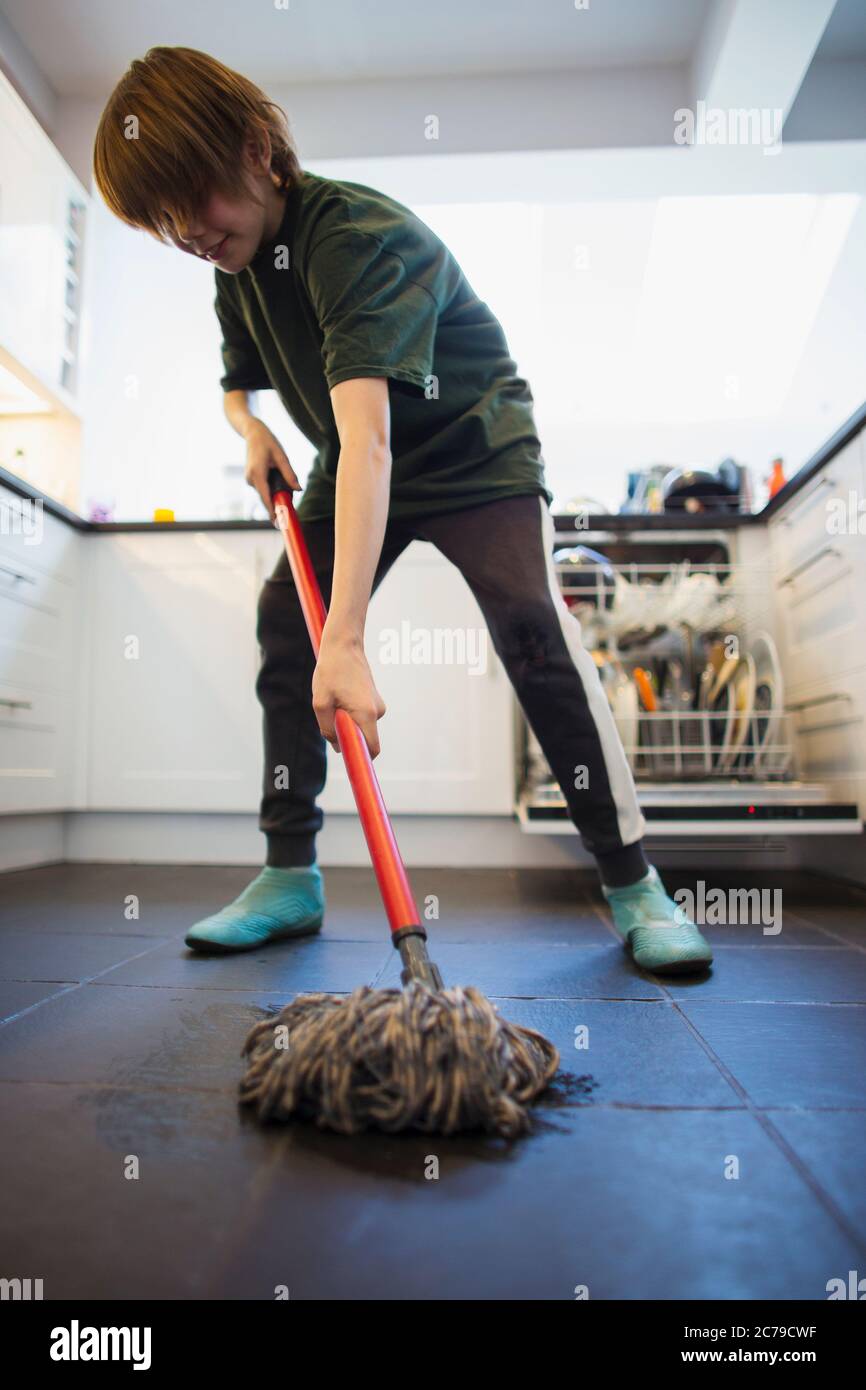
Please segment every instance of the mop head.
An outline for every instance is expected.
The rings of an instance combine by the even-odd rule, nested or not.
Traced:
[[[241,1085],[241,1102],[255,1107],[259,1120],[314,1119],[318,1126],[353,1135],[371,1127],[390,1132],[408,1129],[443,1133],[479,1129],[511,1139],[530,1128],[528,1106],[550,1082],[560,1062],[557,1048],[539,1033],[504,1021],[490,1001],[472,987],[435,990],[413,981],[404,989],[376,990],[363,986],[344,999],[321,993],[302,996],[251,1030],[242,1052],[251,1059]]]

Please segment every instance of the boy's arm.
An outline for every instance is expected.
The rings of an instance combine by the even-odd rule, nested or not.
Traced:
[[[286,455],[276,438],[264,423],[252,411],[249,398],[251,393],[244,389],[227,390],[223,397],[224,412],[229,424],[244,440],[247,446],[245,469],[245,481],[257,490],[268,512],[271,521],[275,523],[275,510],[268,484],[268,474],[273,467],[279,471],[292,490],[300,490],[300,485]]]
[[[330,393],[340,444],[335,503],[335,554],[331,597],[313,684],[313,705],[321,732],[336,749],[340,749],[335,727],[336,710],[343,707],[360,727],[373,758],[380,752],[377,721],[386,710],[375,686],[364,653],[364,628],[375,572],[381,552],[389,507],[391,463],[388,380],[384,378],[355,378],[335,385]]]
[[[383,541],[389,504],[391,462],[388,384],[386,378],[359,378],[337,384],[330,393],[340,442],[339,465],[337,471],[335,511],[335,558],[331,602],[325,631],[344,640],[363,642],[365,617]]]

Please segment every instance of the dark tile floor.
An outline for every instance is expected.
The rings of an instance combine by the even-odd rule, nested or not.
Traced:
[[[185,926],[232,898],[253,874],[249,868],[63,865],[0,875],[0,1045],[2,1276],[43,1278],[46,1298],[270,1298],[284,1285],[292,1298],[469,1298],[566,1299],[584,1285],[592,1298],[825,1298],[828,1279],[866,1268],[866,1204],[862,1179],[866,1116],[866,893],[802,875],[706,875],[713,887],[782,887],[784,911],[779,934],[748,925],[708,927],[717,950],[715,970],[702,980],[652,978],[634,969],[613,932],[591,879],[571,871],[418,869],[411,876],[419,902],[435,893],[441,917],[430,924],[434,955],[450,983],[474,983],[496,998],[504,1015],[547,1032],[562,1050],[562,1076],[539,1112],[534,1135],[511,1146],[482,1137],[365,1136],[353,1141],[302,1125],[261,1129],[236,1104],[241,1042],[261,1012],[311,988],[344,993],[363,981],[392,984],[397,977],[372,874],[361,870],[326,870],[327,920],[323,936],[227,958],[195,959],[182,946]],[[668,887],[690,886],[686,875],[667,874]]]

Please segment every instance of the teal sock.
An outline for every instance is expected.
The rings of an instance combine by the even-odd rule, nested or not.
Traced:
[[[194,948],[225,950],[250,949],[270,940],[311,933],[321,926],[325,905],[324,889],[319,868],[314,864],[310,866],[287,868],[266,866],[235,900],[215,914],[195,924],[186,935],[186,944]]]
[[[262,912],[288,925],[296,918],[322,908],[324,899],[321,874],[317,864],[288,868],[271,866],[264,867],[227,910],[238,909],[243,912]]]

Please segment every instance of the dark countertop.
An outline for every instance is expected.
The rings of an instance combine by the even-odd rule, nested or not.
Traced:
[[[754,513],[678,513],[646,514],[626,513],[590,515],[578,531],[575,527],[573,516],[561,513],[554,515],[556,534],[578,537],[584,532],[666,531],[735,529],[741,526],[763,524],[794,495],[862,430],[866,421],[866,401],[852,416],[816,452],[761,511]],[[162,523],[147,521],[130,521],[95,523],[86,520],[0,466],[0,483],[22,497],[43,502],[45,511],[81,531],[110,533],[152,531],[243,531],[273,529],[270,520],[191,520]]]

